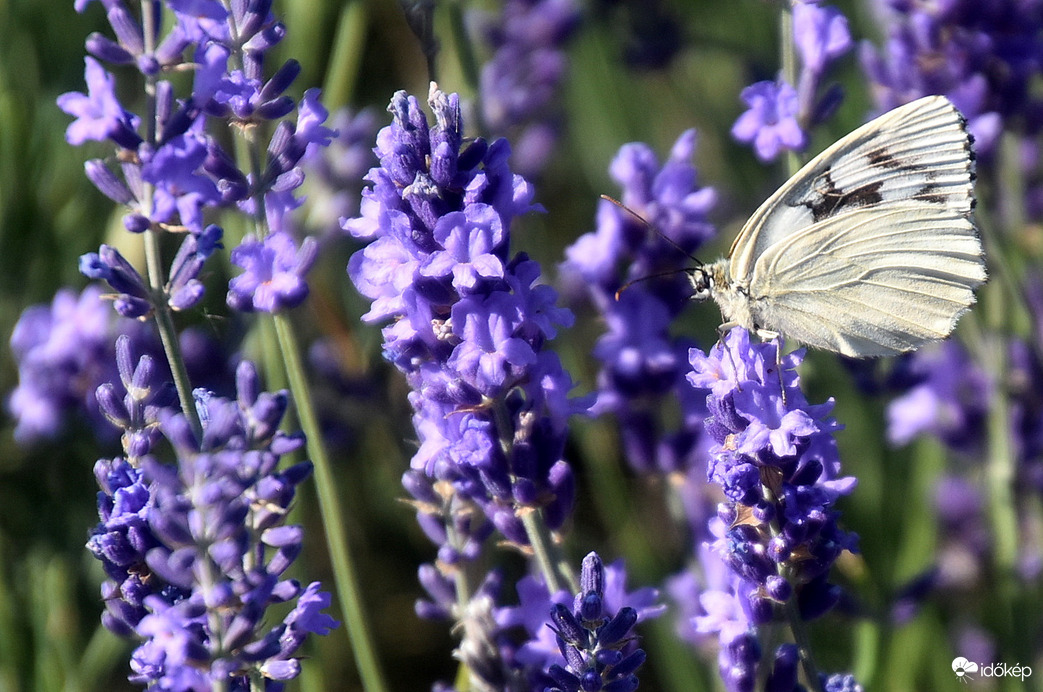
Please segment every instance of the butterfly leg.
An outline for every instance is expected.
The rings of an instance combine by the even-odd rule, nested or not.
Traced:
[[[782,370],[781,356],[784,345],[782,335],[778,332],[758,328],[756,331],[757,335],[764,341],[775,341],[776,370],[778,375],[783,406],[786,406],[786,393]]]
[[[738,322],[731,321],[723,323],[717,327],[718,339],[719,343],[724,347],[724,340],[728,332],[733,328],[737,326],[740,326]],[[734,360],[734,357],[730,349],[725,348],[726,353],[727,353],[734,372],[738,372],[739,370]],[[737,390],[741,392],[742,391],[741,384],[737,382]]]

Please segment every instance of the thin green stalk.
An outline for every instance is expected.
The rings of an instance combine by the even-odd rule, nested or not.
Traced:
[[[154,314],[164,352],[172,374],[182,410],[191,427],[197,441],[202,439],[202,425],[195,405],[190,381],[180,349],[180,344],[169,306],[166,301],[164,289],[165,280],[159,245],[159,238],[156,231],[149,229],[144,232],[144,241],[148,278],[153,298]]]
[[[541,512],[538,508],[522,508],[519,514],[529,540],[533,555],[551,593],[567,588],[574,593],[577,589],[577,583],[574,575],[555,544]],[[512,431],[513,427],[502,401],[489,402],[496,424],[498,431]],[[511,457],[513,444],[513,434],[502,432],[499,440],[501,448],[507,457]]]
[[[300,350],[294,330],[288,315],[275,314],[273,318],[286,369],[302,429],[306,436],[308,452],[314,465],[317,494],[341,609],[363,686],[368,692],[383,692],[387,689],[363,608],[356,567],[350,551],[345,525],[345,514],[342,508],[332,467],[326,453],[300,355]]]
[[[785,602],[784,610],[789,627],[798,648],[799,656],[808,686],[813,690],[821,691],[822,687],[817,667],[815,663],[805,622],[800,616],[795,594]],[[765,499],[771,504],[776,506],[780,505],[780,500],[768,486],[762,485],[762,492]],[[777,517],[769,521],[769,527],[773,537],[781,533]],[[789,567],[783,567],[782,574],[791,584],[795,583]]]
[[[180,349],[180,343],[166,299],[164,287],[166,282],[158,232],[150,227],[143,236],[147,273],[154,310],[154,314],[164,352],[172,373],[181,408],[197,440],[202,439],[202,427],[192,394],[191,385]],[[146,139],[152,145],[156,145],[157,127],[156,91],[154,77],[148,77],[144,86],[146,101],[145,107]],[[145,50],[149,52],[153,50],[152,39],[154,32],[152,25],[153,15],[147,2],[142,1],[142,16],[144,24]],[[145,182],[142,197],[142,211],[147,217],[152,214],[153,186]]]
[[[349,0],[343,5],[338,23],[333,53],[323,87],[324,100],[333,108],[351,103],[358,77],[364,51],[363,46],[369,21],[369,12],[364,0]]]
[[[1016,466],[1007,378],[1008,368],[1007,336],[1011,327],[1011,315],[1008,297],[1003,282],[994,282],[985,287],[983,296],[986,331],[983,337],[984,365],[994,384],[994,391],[987,418],[988,448],[987,468],[988,507],[994,542],[993,558],[998,580],[998,604],[1005,612],[996,620],[1009,629],[1012,625],[1017,586],[1015,580],[1020,535],[1015,494]],[[1023,202],[1024,198],[1016,140],[1009,136],[1002,139],[1000,168],[1004,173],[1000,202],[1004,211],[1003,222],[1011,234],[1017,232],[1024,221]]]
[[[545,579],[549,591],[553,594],[563,589],[567,589],[574,594],[577,590],[574,575],[563,570],[559,552],[554,544],[541,511],[537,509],[523,511],[521,518],[538,566]]]
[[[797,72],[795,47],[793,39],[793,11],[791,2],[787,1],[781,3],[780,18],[780,30],[779,43],[781,72],[783,80],[796,89],[798,76]],[[787,149],[786,156],[786,167],[788,176],[792,176],[799,170],[801,163],[799,153]]]

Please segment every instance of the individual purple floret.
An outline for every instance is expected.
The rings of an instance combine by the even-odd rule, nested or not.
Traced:
[[[806,621],[826,613],[839,600],[839,589],[828,582],[830,567],[844,550],[857,551],[857,537],[838,528],[835,501],[853,490],[856,480],[842,476],[833,433],[841,427],[829,415],[833,402],[810,406],[801,390],[795,368],[803,357],[799,352],[777,360],[778,343],[752,344],[747,330],[735,327],[707,354],[695,348],[691,353],[692,372],[687,377],[694,387],[708,391],[707,404],[711,414],[705,428],[716,443],[711,449],[707,474],[710,481],[720,486],[726,498],[711,522],[712,548],[731,574],[717,579],[713,598],[708,592],[700,599],[708,615],[701,618],[698,628],[702,633],[719,632],[721,650],[719,662],[728,690],[746,690],[751,668],[760,655],[749,636],[755,636],[757,627],[776,619],[779,606],[794,599],[795,611]]]
[[[135,364],[132,352],[131,338],[122,333],[116,340],[115,351],[118,373],[124,395],[119,397],[120,390],[114,382],[105,382],[98,387],[96,394],[99,409],[111,424],[123,431],[122,442],[125,456],[133,464],[151,451],[153,446],[160,436],[159,425],[159,414],[163,408],[176,404],[176,393],[171,382],[165,379],[166,370],[157,368],[155,359],[147,354],[142,354]]]
[[[800,151],[806,146],[807,136],[799,120],[799,104],[797,91],[793,86],[781,81],[760,81],[743,89],[741,96],[748,108],[733,125],[731,133],[736,140],[753,145],[755,153],[762,162],[773,161],[781,151]]]
[[[185,417],[168,409],[158,413],[160,429],[177,451],[177,466],[166,465],[152,455],[100,460],[94,470],[99,483],[99,523],[87,546],[103,564],[109,578],[101,589],[106,602],[105,625],[116,633],[141,641],[131,660],[131,681],[164,689],[210,689],[217,683],[229,689],[248,689],[252,676],[266,680],[266,689],[281,689],[277,683],[298,676],[297,651],[309,633],[326,634],[339,624],[323,612],[331,601],[315,582],[306,587],[283,575],[301,552],[302,528],[283,524],[298,485],[311,474],[309,461],[278,470],[280,456],[300,448],[304,439],[277,430],[287,407],[287,393],[261,393],[255,368],[245,361],[237,371],[238,398],[234,402],[202,391],[196,394],[204,431],[202,440],[197,442]],[[295,607],[278,622],[266,611],[270,605],[292,602]],[[133,388],[150,367],[144,357],[130,376]],[[128,434],[136,430],[134,419],[124,418]]]
[[[142,319],[150,317],[154,309],[153,301],[155,297],[138,271],[114,247],[102,244],[98,253],[87,253],[80,258],[80,270],[86,277],[106,281],[117,293],[111,296],[115,310],[123,317]],[[222,229],[214,225],[210,225],[199,235],[186,234],[171,266],[169,280],[162,291],[167,303],[173,310],[184,310],[195,306],[202,300],[205,288],[198,277],[207,258],[217,249],[221,247]]]
[[[142,143],[137,131],[141,119],[123,109],[115,94],[115,80],[97,60],[87,56],[85,74],[88,91],[86,95],[79,92],[69,92],[61,95],[57,101],[59,108],[76,118],[67,128],[66,139],[70,144],[77,146],[90,140],[97,141],[111,140],[119,145],[132,150]]]
[[[291,236],[282,230],[268,234],[262,242],[251,236],[246,238],[231,254],[231,262],[246,271],[230,281],[227,301],[229,306],[240,311],[257,311],[274,313],[297,306],[307,297],[309,290],[304,277],[316,261],[318,245],[313,238],[305,238],[299,248]]]
[[[145,318],[151,315],[153,310],[152,296],[144,278],[140,274],[122,255],[118,250],[111,246],[103,244],[97,253],[88,253],[80,257],[79,271],[90,279],[103,280],[117,292],[112,297],[115,310],[123,317],[134,318]]]

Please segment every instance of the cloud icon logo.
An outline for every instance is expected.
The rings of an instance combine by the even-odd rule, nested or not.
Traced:
[[[951,666],[958,679],[962,682],[966,682],[972,678],[970,674],[978,672],[979,668],[978,664],[963,657],[957,657],[952,662]]]

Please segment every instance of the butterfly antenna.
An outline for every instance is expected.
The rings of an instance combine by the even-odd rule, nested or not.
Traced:
[[[701,267],[704,263],[697,258],[682,247],[676,242],[663,233],[637,212],[620,201],[608,195],[601,194],[600,198],[615,205],[629,214],[640,223],[666,241],[684,255]],[[645,278],[652,278],[659,275],[653,275]]]
[[[634,284],[653,279],[674,276],[680,273],[684,273],[689,271],[688,269],[683,268],[651,274],[624,283],[615,293],[615,300],[618,301],[622,292]]]

